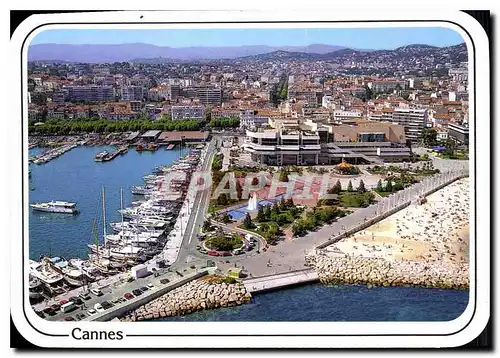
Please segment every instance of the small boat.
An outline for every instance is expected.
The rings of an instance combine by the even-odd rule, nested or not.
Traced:
[[[151,151],[155,151],[157,150],[159,146],[157,144],[151,143],[153,144],[148,145],[147,150]]]
[[[140,151],[139,152],[144,150],[144,147],[143,146],[139,144],[138,146],[137,144],[136,151]]]
[[[94,161],[99,162],[104,161],[104,159],[108,156],[109,152],[105,150],[105,151],[99,153],[94,157]]]
[[[164,149],[169,150],[170,150],[174,149],[175,145],[176,144],[170,144]]]

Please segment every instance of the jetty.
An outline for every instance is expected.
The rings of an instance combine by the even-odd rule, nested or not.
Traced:
[[[35,157],[31,157],[30,156],[29,161],[34,163],[35,164],[44,164],[56,158],[78,146],[77,144],[65,144],[67,145],[60,146],[56,148],[48,150],[42,154]]]
[[[304,269],[280,274],[251,278],[243,280],[243,284],[248,292],[252,293],[268,291],[290,286],[292,286],[320,281],[316,271],[312,269]]]

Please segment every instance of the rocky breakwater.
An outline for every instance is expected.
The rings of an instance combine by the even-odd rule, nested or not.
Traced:
[[[251,296],[242,283],[225,283],[223,279],[206,277],[202,279],[196,280],[173,290],[158,298],[128,313],[119,320],[124,321],[143,321],[185,314],[201,310],[240,305],[251,300]]]
[[[316,269],[319,278],[322,283],[329,284],[347,283],[352,284],[365,284],[369,286],[416,286],[449,289],[467,289],[469,285],[469,268],[467,263],[445,264],[435,263],[428,263],[420,261],[391,261],[381,258],[367,258],[348,255],[342,256],[332,256],[324,254],[313,254],[306,257],[307,264]]]

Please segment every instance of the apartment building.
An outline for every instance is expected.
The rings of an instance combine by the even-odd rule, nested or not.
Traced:
[[[88,86],[67,86],[63,87],[63,91],[66,93],[65,97],[70,101],[98,102],[113,101],[115,96],[114,91],[112,86],[100,86],[90,85]]]
[[[205,120],[205,111],[203,106],[172,106],[171,110],[171,114],[172,120],[184,120],[188,119]]]
[[[427,127],[428,121],[428,109],[402,108],[395,108],[393,111],[393,122],[394,122],[403,126],[405,130],[405,134],[407,139],[414,143],[418,142],[421,138],[421,134],[423,129]]]
[[[140,86],[125,86],[121,88],[121,99],[124,101],[142,101],[144,96],[144,88]]]
[[[333,113],[333,120],[341,122],[342,121],[356,119],[360,119],[362,116],[362,112],[357,110],[348,111],[346,110],[334,110]]]
[[[222,101],[222,89],[218,88],[201,87],[196,89],[196,95],[199,99],[201,104],[206,105],[213,105],[217,106],[221,105]]]

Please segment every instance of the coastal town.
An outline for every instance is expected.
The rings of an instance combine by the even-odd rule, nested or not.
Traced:
[[[47,321],[155,321],[203,310],[251,303],[253,294],[316,281],[326,284],[362,284],[368,287],[413,286],[466,291],[469,288],[469,116],[467,50],[465,44],[443,47],[409,45],[391,50],[364,51],[346,48],[323,53],[281,50],[231,58],[170,61],[168,58],[140,58],[121,62],[28,61],[28,157],[30,225],[48,226],[52,219],[85,225],[93,240],[83,236],[77,245],[89,252],[68,257],[50,254],[57,251],[51,241],[30,232],[29,301],[37,315]],[[58,162],[78,152],[72,164],[84,163],[88,171],[111,171],[128,162],[122,178],[131,172],[140,175],[142,183],[122,181],[130,186],[121,188],[118,199],[109,199],[108,182],[93,182],[95,196],[63,197],[36,184],[38,176],[57,173]],[[161,163],[140,174],[134,161],[151,160]],[[31,251],[32,242],[50,241],[50,250]]]

